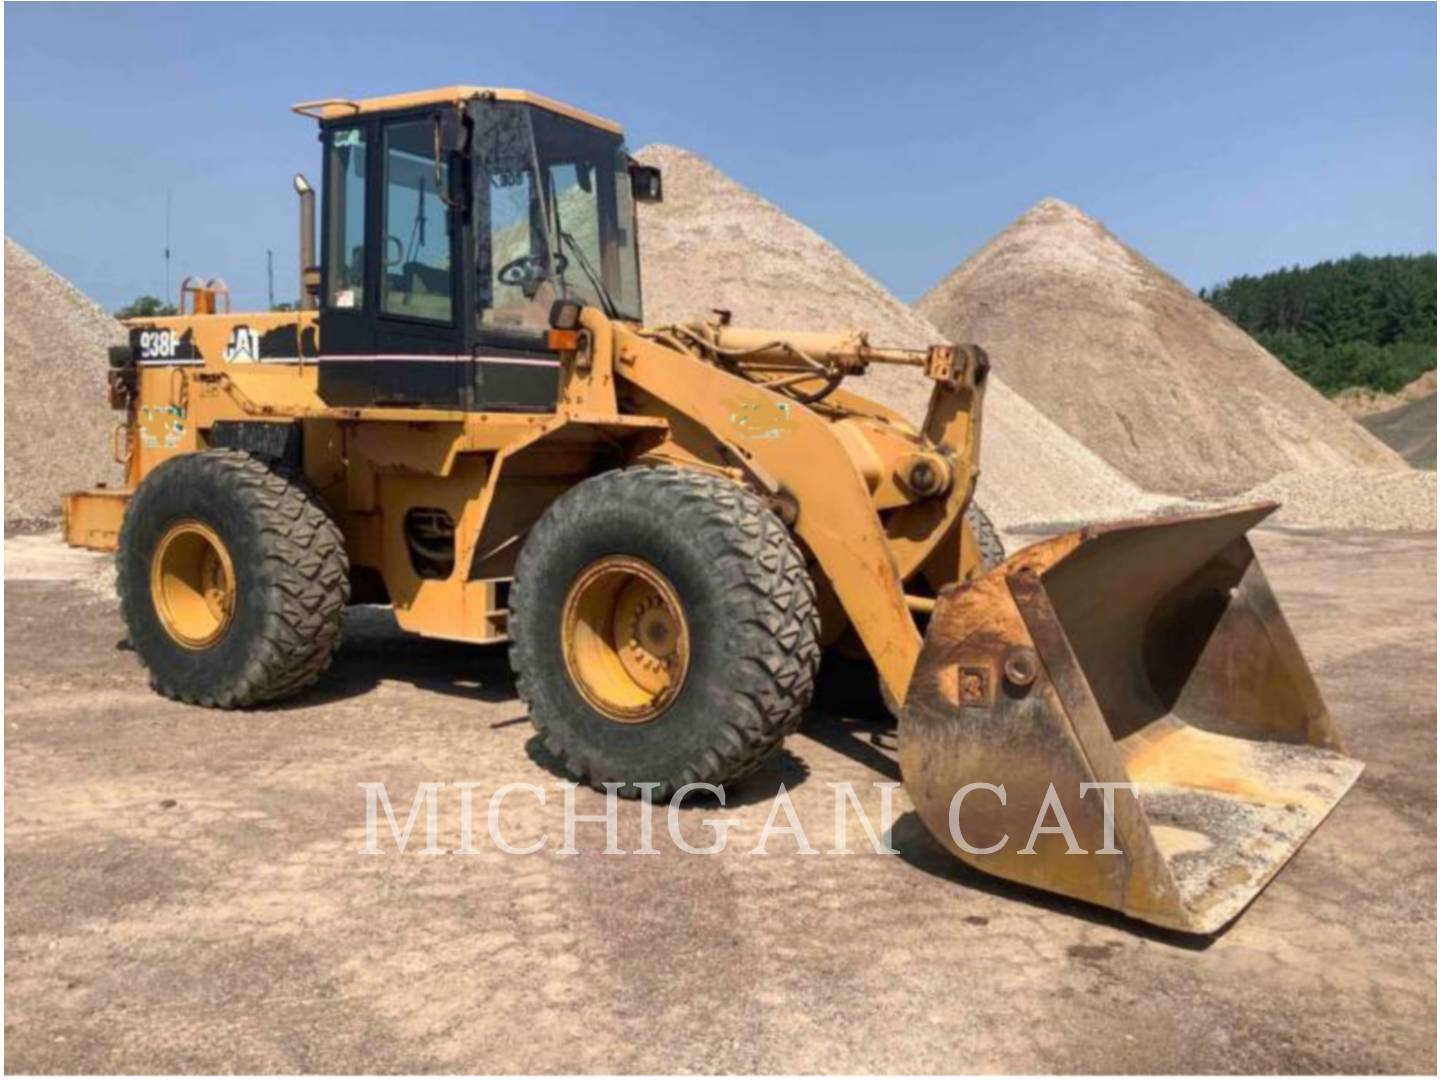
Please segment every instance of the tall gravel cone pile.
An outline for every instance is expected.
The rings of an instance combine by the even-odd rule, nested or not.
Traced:
[[[915,309],[952,338],[983,342],[1003,379],[1054,422],[1147,491],[1190,497],[1231,496],[1291,470],[1393,469],[1403,465],[1399,457],[1192,292],[1070,204],[1051,198],[1042,200],[925,295]]]
[[[62,492],[92,486],[98,481],[118,482],[122,474],[112,459],[112,433],[119,416],[107,404],[108,347],[126,341],[123,325],[10,238],[5,238],[5,520],[7,531],[48,527],[58,521]]]
[[[731,310],[736,324],[802,330],[867,329],[875,344],[922,348],[949,338],[892,295],[825,239],[693,153],[671,146],[653,145],[638,152],[640,161],[663,169],[665,201],[641,205],[639,241],[646,322],[652,325],[706,316],[713,307]],[[1150,496],[1058,428],[998,378],[991,378],[985,407],[979,500],[1002,530],[1044,529],[1089,521],[1146,515],[1173,501]],[[930,384],[914,370],[879,367],[846,385],[919,421],[928,403]]]

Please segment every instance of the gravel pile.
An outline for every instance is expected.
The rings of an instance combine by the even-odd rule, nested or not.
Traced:
[[[112,431],[118,416],[107,407],[107,347],[125,342],[123,326],[13,240],[5,238],[5,522],[7,532],[32,530],[54,523],[60,515],[60,496],[64,491],[92,486],[98,481],[119,482],[122,474],[111,458]]]
[[[1393,409],[1405,403],[1408,399],[1403,398],[1398,394],[1392,394],[1366,387],[1352,387],[1343,390],[1331,397],[1331,401],[1349,416],[1363,424],[1364,417]]]
[[[1408,403],[1435,396],[1437,388],[1435,370],[1423,374],[1394,394],[1363,387],[1347,388],[1330,399],[1349,415],[1364,424],[1364,417],[1374,414],[1397,409]]]
[[[1408,384],[1398,394],[1405,400],[1417,400],[1427,396],[1437,394],[1437,371],[1433,369],[1424,373]]]
[[[919,300],[917,310],[953,339],[982,342],[1003,378],[1044,414],[1145,490],[1186,497],[1224,496],[1242,492],[1286,470],[1400,467],[1402,460],[1193,293],[1075,208],[1059,200],[1045,198]]]
[[[1079,212],[1052,199],[1043,202],[925,298],[927,310],[948,296],[948,309],[969,312],[953,338],[900,302],[823,238],[696,156],[675,147],[653,145],[636,156],[665,170],[666,202],[641,207],[641,240],[647,323],[675,321],[727,307],[739,323],[799,329],[868,329],[875,343],[919,347],[942,340],[980,341],[997,361],[986,402],[980,500],[1003,531],[1042,532],[1085,522],[1181,511],[1189,504],[1175,492],[1274,499],[1286,504],[1274,521],[1298,526],[1382,529],[1435,529],[1435,474],[1404,469],[1402,460],[1293,377],[1245,335]],[[106,407],[106,349],[125,340],[119,323],[7,236],[5,243],[5,517],[7,533],[54,525],[61,492],[122,479],[109,454],[115,415]],[[919,421],[928,400],[929,383],[914,372],[882,367],[854,384],[857,390]],[[1070,421],[1105,401],[1086,447],[1046,415]],[[1096,320],[1120,319],[1109,360],[1096,353]],[[1151,448],[1154,495],[1124,475],[1152,476],[1121,443]],[[1070,365],[1065,378],[1035,378],[1048,359]],[[977,284],[980,297],[957,300],[957,281]],[[1033,288],[1014,276],[1038,258]],[[994,280],[1016,286],[997,309]],[[1068,291],[1070,309],[1053,315],[1048,307]],[[1247,364],[1248,384],[1230,370]],[[1064,346],[1066,326],[1081,346]],[[1031,401],[1011,388],[1018,378]],[[1136,399],[1137,386],[1157,400]]]
[[[803,330],[867,329],[876,344],[920,348],[948,337],[889,293],[824,238],[694,154],[672,146],[656,145],[639,151],[637,158],[664,171],[665,202],[640,206],[640,246],[646,322],[653,325],[706,315],[713,307],[731,310],[737,324]],[[1175,503],[1174,499],[1149,495],[1064,432],[998,378],[992,377],[985,406],[979,501],[1005,531],[1046,531],[1053,526],[1151,514]],[[915,371],[880,367],[847,385],[919,422],[929,401],[930,383]]]
[[[1281,508],[1269,521],[1276,524],[1315,528],[1436,531],[1437,480],[1434,472],[1401,468],[1390,470],[1359,469],[1297,470],[1280,474],[1247,493],[1244,500],[1272,500],[1282,503]]]

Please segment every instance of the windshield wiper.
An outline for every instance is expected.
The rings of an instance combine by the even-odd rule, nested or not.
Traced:
[[[573,236],[562,229],[558,229],[562,242],[568,246],[597,294],[608,317],[614,318],[618,317],[618,309],[580,246]]]

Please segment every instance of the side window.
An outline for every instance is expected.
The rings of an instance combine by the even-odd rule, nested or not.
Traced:
[[[340,128],[329,134],[329,190],[326,197],[327,229],[327,250],[325,254],[328,277],[327,305],[336,308],[363,308],[365,273],[365,200],[367,159],[364,130],[357,128]]]
[[[551,164],[549,171],[560,251],[565,257],[562,264],[568,294],[576,295],[592,304],[601,303],[602,257],[600,208],[597,170],[588,162]]]
[[[382,310],[387,313],[444,322],[452,322],[452,275],[447,210],[441,195],[447,180],[443,164],[437,178],[434,161],[433,124],[428,119],[390,124],[385,128],[383,289]]]
[[[477,316],[480,326],[534,331],[547,328],[550,306],[558,294],[550,280],[551,266],[543,176],[537,173],[531,108],[513,103],[477,103],[473,161],[474,169],[475,272]]]
[[[490,250],[488,259],[482,259],[486,274],[491,307],[500,312],[520,312],[532,298],[545,271],[545,247],[532,173],[526,169],[493,177],[488,192]],[[503,324],[512,321],[502,316],[496,320]]]

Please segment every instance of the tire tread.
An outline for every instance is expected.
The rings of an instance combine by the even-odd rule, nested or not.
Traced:
[[[801,550],[782,522],[758,496],[726,478],[672,466],[628,468],[590,478],[558,500],[522,549],[511,594],[511,659],[520,696],[531,709],[532,721],[547,747],[571,772],[598,787],[610,779],[566,745],[534,707],[531,681],[542,676],[526,644],[527,579],[543,570],[548,530],[562,531],[594,501],[637,501],[669,516],[706,554],[723,584],[729,610],[741,613],[732,633],[731,690],[735,705],[708,744],[674,776],[661,778],[660,798],[692,781],[723,785],[749,774],[799,728],[812,695],[821,654],[816,593]]]
[[[258,458],[240,451],[216,449],[186,455],[158,467],[136,493],[122,526],[120,548],[125,551],[128,530],[146,514],[150,502],[167,483],[209,482],[229,490],[248,511],[260,531],[266,577],[273,586],[260,591],[264,608],[259,639],[245,666],[210,692],[190,692],[151,672],[151,684],[160,694],[188,703],[225,709],[250,707],[290,697],[313,684],[329,666],[339,642],[344,610],[349,598],[349,567],[343,533],[312,490],[300,478],[283,475]],[[149,581],[133,581],[128,558],[120,558],[117,587],[126,624],[134,625],[137,604],[149,604]]]

